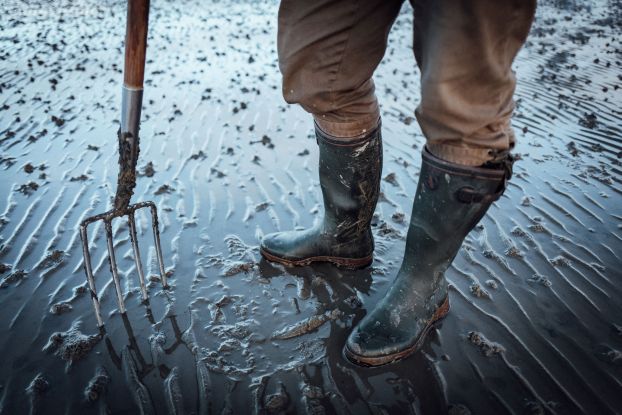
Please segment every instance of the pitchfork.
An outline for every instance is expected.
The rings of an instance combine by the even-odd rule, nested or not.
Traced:
[[[87,228],[89,224],[100,220],[104,222],[109,262],[117,297],[120,313],[125,314],[126,310],[119,278],[113,243],[112,226],[113,219],[124,216],[128,217],[129,234],[139,279],[143,302],[148,304],[148,297],[137,238],[134,213],[139,209],[148,208],[151,213],[154,242],[162,286],[168,288],[164,266],[160,241],[157,211],[155,204],[151,201],[129,204],[136,182],[136,168],[139,151],[139,128],[143,90],[149,6],[149,0],[128,0],[128,6],[125,45],[124,81],[122,91],[121,124],[118,134],[119,144],[119,160],[120,168],[113,210],[86,218],[80,225],[80,234],[83,248],[84,266],[98,325],[101,329],[104,325],[101,314],[99,300],[96,289],[88,244]]]

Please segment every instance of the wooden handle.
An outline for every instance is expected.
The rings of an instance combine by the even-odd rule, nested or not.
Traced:
[[[129,88],[143,88],[147,37],[148,26],[149,0],[128,0],[127,23],[126,27],[125,50],[124,85]]]

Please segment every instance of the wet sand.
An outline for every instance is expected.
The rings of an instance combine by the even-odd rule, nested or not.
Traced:
[[[388,52],[375,78],[381,102],[385,142],[382,194],[374,219],[375,261],[368,270],[346,271],[327,265],[290,269],[263,261],[257,249],[263,233],[311,225],[322,213],[317,171],[317,151],[310,118],[300,109],[283,103],[275,47],[277,3],[152,2],[138,181],[134,201],[155,200],[159,210],[165,263],[172,289],[161,291],[148,215],[136,216],[152,310],[142,305],[126,222],[116,220],[113,230],[128,315],[118,314],[102,226],[90,227],[91,254],[108,335],[99,336],[84,275],[78,225],[85,217],[111,208],[117,174],[117,139],[125,10],[123,2],[10,2],[0,4],[0,320],[0,413],[137,413],[139,407],[146,413],[443,413],[614,413],[622,411],[622,41],[622,2],[542,1],[528,42],[516,60],[518,161],[508,190],[466,240],[448,273],[452,311],[429,337],[422,352],[401,363],[370,370],[352,366],[340,353],[351,327],[384,295],[400,263],[424,140],[412,113],[419,97],[419,74],[410,51],[412,16],[407,4],[392,30]]]

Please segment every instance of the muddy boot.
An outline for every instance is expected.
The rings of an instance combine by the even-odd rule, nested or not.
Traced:
[[[511,174],[512,158],[506,154],[501,162],[489,163],[483,167],[468,167],[443,161],[424,150],[419,182],[414,202],[403,262],[397,276],[388,292],[375,308],[365,316],[349,336],[344,349],[346,357],[354,363],[367,366],[376,366],[392,362],[408,356],[420,348],[433,323],[444,317],[449,312],[448,291],[444,273],[455,257],[465,237],[484,215],[490,205],[500,197]]]
[[[324,204],[324,218],[311,228],[300,231],[279,232],[265,235],[261,243],[261,254],[268,260],[277,262],[290,266],[308,265],[312,262],[330,262],[342,267],[353,268],[360,268],[368,265],[372,262],[374,245],[370,223],[378,200],[382,162],[382,150],[380,126],[361,138],[351,142],[339,141],[323,132],[316,126],[315,132],[319,148],[319,174]]]

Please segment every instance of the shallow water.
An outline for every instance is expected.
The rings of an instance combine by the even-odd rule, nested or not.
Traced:
[[[527,45],[515,62],[518,79],[515,125],[521,157],[508,190],[467,239],[448,273],[452,312],[429,337],[423,351],[401,363],[374,369],[355,368],[342,357],[341,348],[352,326],[381,298],[399,267],[424,140],[412,114],[418,98],[419,81],[410,50],[412,13],[407,5],[392,30],[388,52],[375,78],[382,107],[385,145],[382,193],[373,227],[377,246],[373,267],[359,271],[343,271],[327,265],[289,269],[262,261],[257,248],[263,233],[311,225],[322,213],[317,173],[317,149],[308,115],[282,101],[275,46],[277,4],[226,2],[204,5],[194,1],[152,4],[138,184],[134,200],[154,200],[159,207],[164,255],[172,289],[163,292],[155,278],[149,284],[151,310],[142,305],[126,223],[115,221],[115,242],[128,314],[118,314],[102,226],[90,228],[90,247],[108,335],[100,339],[86,286],[77,226],[82,219],[111,207],[117,171],[116,134],[119,109],[125,8],[122,2],[10,1],[0,4],[0,230],[0,352],[4,355],[0,377],[1,413],[136,413],[139,407],[161,413],[245,413],[249,412],[372,413],[613,413],[622,411],[622,166],[622,44],[620,38],[622,4],[618,1],[542,1]],[[147,215],[137,216],[146,275],[158,274]]]

